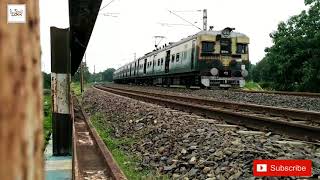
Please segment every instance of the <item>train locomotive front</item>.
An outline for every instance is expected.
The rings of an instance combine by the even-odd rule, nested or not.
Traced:
[[[212,33],[204,33],[198,36],[198,42],[199,50],[198,59],[198,63],[199,71],[201,78],[201,84],[207,87],[218,86],[222,88],[239,87],[243,87],[245,83],[245,78],[248,74],[247,70],[249,63],[248,46],[249,42],[249,38],[243,34],[234,32],[232,32],[233,28],[226,28],[221,31],[215,31]]]

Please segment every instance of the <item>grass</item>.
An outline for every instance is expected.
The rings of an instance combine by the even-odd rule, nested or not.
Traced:
[[[129,146],[136,142],[132,139],[128,138],[116,138],[112,137],[113,130],[110,127],[104,119],[104,116],[100,113],[95,113],[91,118],[91,120],[98,133],[108,148],[111,152],[114,158],[117,162],[120,167],[127,177],[129,179],[139,180],[140,179],[168,179],[168,177],[159,175],[155,175],[155,173],[150,169],[145,169],[139,170],[137,164],[140,160],[139,157],[136,156],[127,152],[123,152],[125,151],[120,149],[121,146]]]
[[[80,99],[82,99],[78,97],[83,97],[82,96],[80,83],[78,82],[76,82],[72,81],[70,87],[72,91],[73,91],[76,96],[77,97]],[[83,91],[87,90],[88,88],[92,86],[92,83],[85,83],[84,86]]]
[[[265,89],[261,88],[261,86],[259,84],[252,81],[248,81],[250,82],[246,82],[245,86],[242,88],[245,90],[262,91]]]
[[[48,95],[44,95],[43,101],[44,111],[44,115],[43,124],[44,132],[45,144],[44,148],[47,145],[50,138],[50,136],[52,132],[52,123],[51,106],[51,96],[50,94]]]
[[[81,91],[80,83],[78,82],[72,82],[70,86],[71,86],[71,89],[77,97],[81,97],[82,94]]]

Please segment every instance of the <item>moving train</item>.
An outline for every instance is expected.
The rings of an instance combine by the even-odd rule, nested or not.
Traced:
[[[163,85],[167,86],[174,85],[184,85],[188,87],[192,86],[209,87],[217,86],[222,88],[239,87],[243,87],[245,82],[245,78],[248,74],[247,70],[249,63],[249,51],[248,47],[249,41],[249,37],[242,33],[234,32],[234,28],[228,27],[220,31],[215,31],[211,30],[201,31],[196,34],[183,39],[177,42],[167,44],[121,67],[114,72],[113,77],[115,83],[129,83],[153,85]]]

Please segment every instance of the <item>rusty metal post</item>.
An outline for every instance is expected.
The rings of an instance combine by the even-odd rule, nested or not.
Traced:
[[[15,179],[37,180],[44,179],[43,158],[43,129],[42,90],[42,83],[40,59],[40,44],[39,21],[39,7],[38,0],[28,1],[24,0],[20,1],[12,0],[13,1],[0,0],[0,179],[10,180]],[[17,24],[7,23],[7,6],[9,2],[13,4],[17,3],[26,5],[26,22]]]
[[[72,155],[72,122],[70,108],[70,80],[71,76],[70,71],[70,59],[69,36],[69,29],[61,29],[54,27],[50,27],[51,35],[51,79],[52,101],[52,107],[53,149],[53,155],[56,156]]]

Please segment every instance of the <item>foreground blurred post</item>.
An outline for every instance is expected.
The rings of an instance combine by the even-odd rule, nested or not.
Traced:
[[[69,33],[69,29],[61,29],[54,27],[50,27],[51,39],[51,78],[52,100],[52,117],[53,139],[53,156],[60,156],[71,155],[72,147],[72,124],[70,106],[70,77],[71,79],[70,68],[71,64],[70,62]]]
[[[80,68],[80,90],[82,94],[83,91],[83,61],[81,61]]]
[[[25,0],[20,1],[12,0],[13,1],[0,0],[0,179],[7,180],[16,179],[39,180],[44,178],[43,164],[43,124],[42,120],[43,116],[42,105],[42,80],[40,66],[40,45],[39,22],[39,13],[38,0],[27,1]],[[7,3],[13,4],[17,3],[22,4],[26,4],[26,23],[7,23]]]

